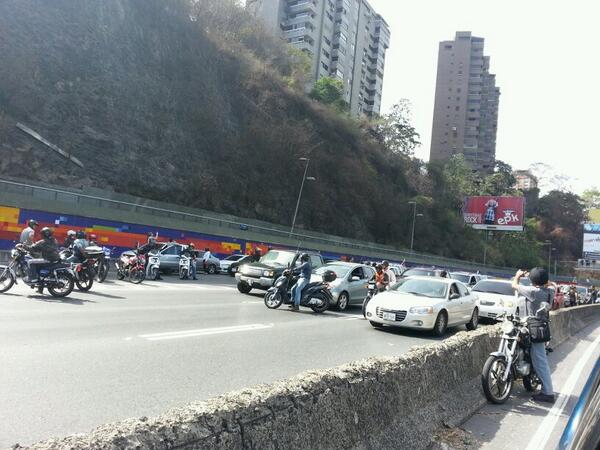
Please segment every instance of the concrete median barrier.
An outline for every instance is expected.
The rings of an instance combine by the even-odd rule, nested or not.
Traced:
[[[36,450],[63,449],[226,449],[358,449],[427,448],[434,431],[442,425],[455,426],[468,417],[484,403],[480,382],[481,369],[488,354],[496,348],[500,334],[499,326],[488,326],[473,332],[460,332],[442,342],[414,349],[402,356],[391,358],[372,358],[331,369],[307,372],[290,379],[237,392],[172,410],[156,418],[129,420],[101,427],[90,433],[46,441],[29,447]],[[571,308],[553,313],[552,328],[556,345],[587,325],[600,321],[600,305]]]

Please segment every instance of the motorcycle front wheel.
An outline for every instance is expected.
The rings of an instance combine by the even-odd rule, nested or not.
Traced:
[[[264,302],[268,309],[276,309],[280,307],[283,302],[283,298],[281,294],[278,290],[275,289],[267,291],[264,297]]]
[[[371,296],[367,296],[364,300],[362,306],[362,313],[364,318],[366,319],[366,309],[368,304],[372,297]]]
[[[158,268],[154,267],[155,268],[151,269],[151,279],[153,280],[157,280],[158,278],[159,272]]]
[[[84,271],[82,271],[79,277],[75,282],[79,290],[85,292],[89,291],[93,287],[94,277],[89,269]]]
[[[65,297],[69,295],[73,290],[75,285],[74,279],[69,273],[65,272],[59,272],[56,277],[56,281],[51,283],[47,286],[48,290],[53,297]]]
[[[183,280],[188,278],[188,275],[187,270],[183,269],[184,270],[180,270],[179,275],[180,280]]]
[[[101,283],[105,281],[109,270],[109,266],[108,264],[103,262],[104,263],[101,263],[98,269],[98,272],[96,277],[97,281]]]
[[[328,298],[324,295],[320,294],[310,297],[313,299],[317,299],[321,300],[321,304],[319,305],[311,305],[310,308],[316,313],[321,313],[325,312],[328,308],[329,306],[329,302]]]
[[[133,283],[134,284],[139,284],[143,281],[145,277],[145,272],[142,270],[138,270],[140,269],[132,268],[129,274],[129,281]]]
[[[13,273],[6,267],[0,267],[0,293],[4,293],[11,289],[15,282],[15,277]]]
[[[505,381],[502,381],[503,376],[508,369],[506,359],[495,356],[490,356],[487,360],[482,371],[482,385],[486,398],[491,402],[495,404],[502,404],[506,402],[511,393],[513,385],[513,378],[511,373]]]

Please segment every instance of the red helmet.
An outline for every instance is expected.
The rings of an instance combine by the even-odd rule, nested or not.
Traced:
[[[89,240],[97,240],[97,235],[95,234],[90,234],[89,238],[91,239]]]

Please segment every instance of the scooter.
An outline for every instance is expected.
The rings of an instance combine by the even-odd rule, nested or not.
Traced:
[[[189,256],[182,255],[180,256],[179,265],[179,277],[181,280],[188,279],[190,279],[189,278],[191,274],[191,264],[195,264],[194,263]]]
[[[148,262],[146,270],[146,276],[148,279],[155,280],[159,279],[160,275],[160,255],[155,253],[153,254],[148,254]]]
[[[323,275],[323,281],[308,283],[302,291],[300,306],[310,307],[315,313],[322,313],[328,309],[329,305],[333,300],[328,283],[335,281],[337,275],[332,271],[326,271]],[[298,278],[290,269],[286,269],[283,273],[268,290],[264,297],[265,306],[270,309],[277,309],[283,304],[292,304],[293,300],[291,295],[291,291]]]

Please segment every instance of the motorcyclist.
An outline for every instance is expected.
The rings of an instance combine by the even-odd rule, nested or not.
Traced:
[[[388,288],[394,285],[397,281],[396,276],[394,272],[390,267],[389,263],[387,260],[382,262],[383,269],[385,273],[388,277]]]
[[[22,244],[30,246],[34,243],[35,228],[38,226],[38,222],[32,219],[28,220],[28,226],[22,230],[19,242]]]
[[[73,249],[73,253],[72,257],[68,259],[68,262],[75,262],[80,263],[84,261],[86,257],[85,254],[85,248],[90,246],[88,240],[87,242],[85,231],[79,230],[76,234],[76,239],[73,244],[72,249]]]
[[[548,310],[553,303],[554,290],[548,288],[549,282],[549,275],[547,269],[536,267],[529,272],[529,276],[532,286],[525,286],[520,284],[520,280],[523,276],[527,276],[527,272],[519,270],[513,279],[512,286],[515,291],[526,299],[527,305],[528,316],[532,316],[541,310],[540,314],[537,318],[548,320]],[[531,357],[534,368],[542,383],[542,391],[533,395],[533,400],[539,402],[553,403],[555,399],[552,383],[551,374],[547,358],[545,342],[531,343]]]
[[[252,255],[252,261],[250,262],[259,262],[259,261],[262,256],[262,251],[259,247],[255,247],[255,248]]]
[[[90,234],[89,239],[89,246],[98,246],[98,238],[96,234]]]
[[[55,238],[53,236],[53,232],[51,228],[45,227],[41,231],[42,239],[31,245],[23,244],[24,249],[31,253],[34,258],[28,261],[28,266],[29,272],[27,280],[23,280],[28,284],[34,284],[38,282],[39,270],[41,266],[51,263],[55,263],[60,261],[60,257],[58,251],[58,245]]]
[[[75,230],[69,230],[65,239],[63,243],[63,247],[67,249],[70,249],[74,243],[76,239],[76,234]]]
[[[196,261],[198,253],[195,249],[195,244],[191,243],[182,250],[182,255],[190,258],[190,271],[193,280],[197,280],[197,274]]]
[[[377,291],[381,292],[385,291],[389,285],[389,277],[385,272],[381,263],[376,266],[376,271],[374,277],[374,282],[375,280]]]
[[[306,286],[309,282],[311,277],[312,271],[312,265],[310,260],[310,256],[306,253],[302,253],[299,258],[301,263],[293,272],[296,274],[300,274],[298,280],[292,289],[292,296],[294,303],[289,307],[291,311],[299,311],[299,308],[302,296],[302,291]]]

